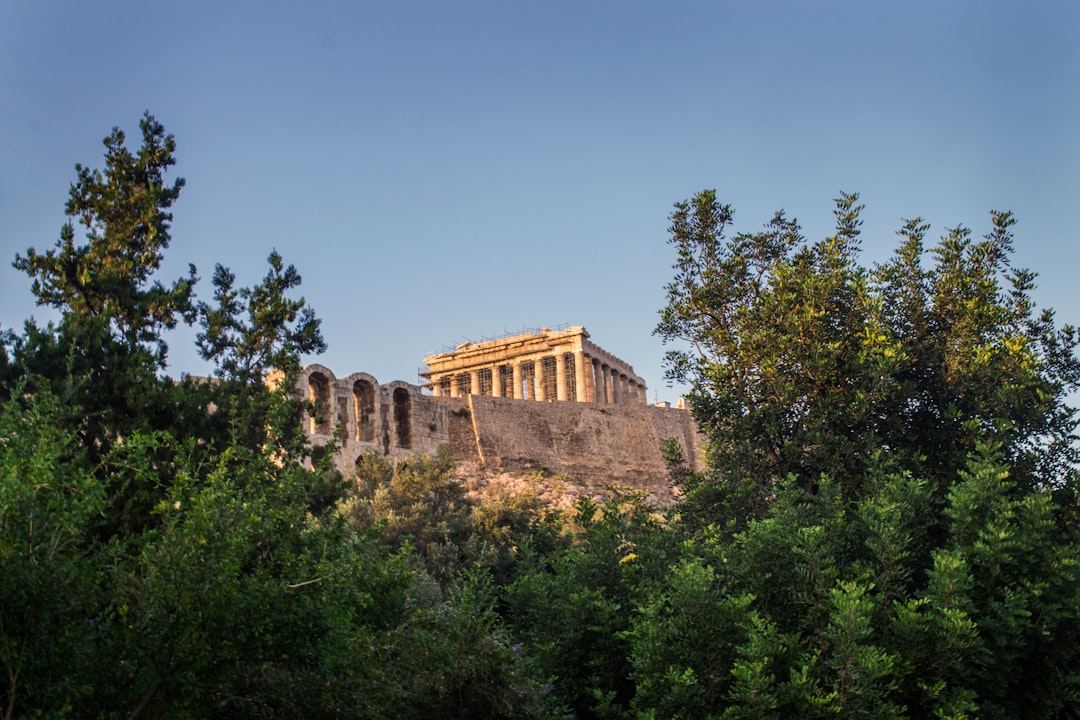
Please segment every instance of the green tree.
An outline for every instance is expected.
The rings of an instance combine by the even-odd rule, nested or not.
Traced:
[[[626,716],[635,691],[628,634],[634,620],[634,608],[654,582],[659,582],[674,553],[656,516],[632,499],[598,504],[581,499],[569,519],[569,542],[534,555],[529,548],[521,562],[529,567],[519,571],[519,577],[505,591],[509,625],[536,659],[539,674],[552,682],[554,696],[579,718],[614,718]]]
[[[722,474],[727,495],[751,479],[749,506],[761,508],[752,493],[791,472],[811,486],[823,472],[845,481],[853,480],[877,448],[887,448],[907,469],[951,479],[981,436],[999,442],[1020,483],[1065,477],[1077,458],[1074,411],[1066,405],[1066,396],[1080,385],[1076,328],[1056,326],[1052,310],[1037,314],[1029,294],[1035,274],[1010,267],[1013,219],[1010,213],[992,212],[992,231],[976,243],[965,228],[952,229],[929,254],[924,248],[925,222],[906,221],[895,257],[871,270],[858,264],[860,226],[858,196],[843,194],[836,202],[836,234],[817,242],[806,241],[795,221],[778,212],[762,232],[729,234],[734,212],[707,190],[676,206],[670,231],[677,258],[656,334],[682,345],[667,353],[667,377],[689,384],[692,412],[711,441],[711,466]],[[717,490],[703,487],[701,498]]]
[[[175,140],[148,112],[140,122],[142,146],[134,152],[125,147],[126,135],[116,127],[105,140],[105,171],[97,171],[76,164],[77,179],[71,188],[65,211],[69,217],[54,248],[40,254],[32,248],[15,259],[14,266],[32,277],[32,290],[39,304],[49,306],[61,312],[60,324],[42,329],[29,327],[22,341],[15,344],[15,359],[24,377],[48,379],[57,397],[78,407],[80,432],[86,446],[106,451],[114,440],[137,425],[154,429],[162,414],[159,399],[166,396],[157,373],[165,368],[168,349],[162,332],[194,319],[192,297],[196,268],[169,284],[154,279],[170,241],[171,208],[185,183],[181,177],[168,184],[164,175],[174,163]],[[85,241],[76,238],[76,225],[83,229]]]
[[[366,453],[356,462],[356,490],[338,506],[355,529],[374,528],[386,543],[394,547],[412,546],[424,560],[427,572],[443,587],[449,587],[458,572],[478,564],[490,570],[499,584],[506,584],[515,575],[520,542],[545,541],[544,514],[534,496],[488,493],[479,498],[470,497],[464,482],[459,476],[449,446],[441,445],[433,456],[426,454],[394,460],[375,453]]]
[[[464,483],[455,476],[456,467],[448,446],[443,445],[435,454],[392,460],[371,451],[358,458],[356,473],[356,495],[342,503],[341,510],[356,528],[376,527],[385,542],[395,547],[412,546],[425,561],[428,572],[444,586],[448,585],[455,574],[468,561],[472,528],[471,516],[474,504],[467,499]]]
[[[739,718],[966,718],[1073,717],[1080,706],[1075,651],[1079,631],[1074,420],[1065,395],[1077,387],[1076,332],[1056,326],[1052,311],[1037,313],[1029,296],[1034,274],[1010,268],[1012,216],[992,212],[992,231],[977,243],[964,228],[951,229],[932,252],[923,251],[924,222],[906,222],[894,258],[869,270],[858,263],[858,198],[844,194],[837,202],[837,233],[815,244],[804,241],[795,223],[778,214],[762,233],[725,237],[732,213],[707,191],[676,207],[672,230],[678,259],[658,333],[690,344],[669,354],[669,376],[690,382],[692,409],[710,441],[709,471],[688,474],[672,456],[673,476],[683,478],[688,500],[677,509],[685,536],[683,559],[655,589],[630,637],[634,665],[643,679],[635,702],[644,716],[663,717],[683,697],[688,716]],[[722,629],[689,643],[686,629],[703,620]]]
[[[96,580],[86,544],[89,526],[106,504],[105,486],[95,477],[86,477],[79,468],[65,461],[75,440],[70,433],[57,427],[53,420],[55,403],[47,396],[24,396],[22,402],[8,400],[0,408],[0,565],[3,569],[0,602],[0,718],[21,717],[32,708],[54,717],[71,710],[75,696],[86,688],[87,651],[97,634],[92,622],[95,614]]]
[[[326,348],[318,319],[303,297],[295,298],[289,296],[301,283],[302,277],[293,265],[287,265],[275,250],[268,258],[269,269],[260,284],[251,288],[235,288],[235,274],[219,264],[213,278],[215,305],[199,302],[197,308],[201,329],[196,339],[201,357],[215,364],[215,381],[204,389],[216,412],[206,415],[207,437],[227,438],[228,442],[258,453],[264,446],[273,447],[282,461],[302,459],[308,452],[301,421],[303,411],[319,411],[293,392],[303,355],[323,353]]]
[[[261,384],[271,370],[292,374],[299,369],[300,355],[325,352],[326,345],[321,335],[320,322],[303,298],[291,299],[286,293],[301,285],[302,277],[293,265],[285,266],[281,255],[274,250],[268,258],[269,270],[261,283],[253,288],[235,288],[235,275],[225,267],[217,264],[213,278],[215,306],[199,302],[198,309],[203,329],[197,340],[202,358],[216,363],[217,374],[221,379],[249,384]]]
[[[301,276],[274,252],[264,281],[250,289],[237,289],[230,271],[217,267],[214,304],[193,302],[194,272],[167,287],[154,280],[168,242],[169,210],[184,182],[164,183],[164,171],[173,164],[173,141],[148,114],[143,120],[143,148],[132,154],[118,130],[108,137],[105,172],[79,169],[61,239],[54,250],[15,259],[34,279],[34,294],[61,313],[58,324],[0,335],[0,565],[0,711],[3,717],[471,717],[542,717],[549,711],[524,654],[512,644],[495,610],[496,593],[483,567],[446,579],[446,600],[407,541],[386,543],[373,526],[351,526],[329,461],[311,466],[298,414],[307,404],[292,390],[302,354],[324,349],[317,318],[294,293]],[[216,379],[174,381],[165,376],[165,330],[197,316],[202,320],[198,349],[217,366]],[[403,481],[402,505],[420,505],[429,491],[447,499],[446,519],[470,518],[444,457],[433,474],[422,471]],[[496,511],[483,520],[493,538],[502,528]],[[86,243],[74,240],[77,222],[86,229]],[[419,521],[408,531],[422,538],[426,527]]]

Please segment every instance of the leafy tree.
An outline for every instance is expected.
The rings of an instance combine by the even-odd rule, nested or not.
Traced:
[[[217,363],[217,375],[223,379],[250,384],[260,384],[273,369],[290,375],[298,370],[301,354],[325,352],[326,346],[319,329],[320,322],[302,298],[289,299],[287,293],[300,285],[302,278],[293,265],[286,267],[280,254],[274,250],[267,259],[270,269],[260,285],[253,288],[235,288],[235,275],[222,265],[216,265],[213,281],[216,308],[202,302],[197,305],[203,328],[198,337],[198,345],[203,358]]]
[[[449,446],[443,445],[432,455],[425,454],[394,460],[375,453],[365,453],[357,462],[355,492],[339,504],[339,510],[356,529],[374,528],[388,545],[399,548],[410,545],[424,559],[426,570],[443,587],[449,587],[458,573],[478,564],[491,571],[498,585],[506,584],[515,576],[521,544],[550,547],[551,543],[544,513],[533,495],[488,495],[478,498],[471,497],[464,482],[459,476]]]
[[[858,264],[860,226],[858,196],[843,194],[836,202],[837,233],[816,243],[805,240],[797,223],[780,212],[759,232],[728,235],[734,212],[707,190],[676,206],[670,234],[678,258],[656,332],[665,340],[685,343],[667,353],[668,378],[690,384],[691,408],[710,440],[711,464],[723,477],[722,497],[738,490],[750,495],[737,505],[760,508],[769,483],[792,473],[811,486],[823,472],[850,482],[877,448],[888,448],[894,460],[919,473],[950,479],[981,437],[997,441],[1021,483],[1065,477],[1077,458],[1074,414],[1065,397],[1080,384],[1076,329],[1056,326],[1051,310],[1036,314],[1030,295],[1035,274],[1010,267],[1012,215],[992,212],[992,231],[980,242],[971,241],[969,230],[955,227],[930,253],[924,249],[925,222],[906,221],[895,257],[871,270]],[[718,492],[714,482],[700,496]]]
[[[316,517],[307,512],[311,471],[294,463],[278,464],[269,452],[257,458],[226,448],[207,472],[194,475],[201,452],[180,463],[181,471],[168,475],[166,495],[153,511],[160,520],[135,534],[113,539],[99,549],[110,601],[103,618],[111,629],[101,647],[107,682],[98,683],[87,704],[125,709],[129,716],[158,716],[164,711],[200,716],[263,717],[305,717],[325,715],[355,689],[342,674],[338,693],[324,690],[331,668],[343,668],[355,652],[355,637],[401,621],[411,574],[403,558],[396,557],[373,537],[354,534],[332,512]],[[117,462],[127,462],[152,476],[156,444],[176,441],[162,434],[151,437],[136,436],[115,451]]]
[[[635,692],[628,635],[634,619],[634,608],[646,589],[663,577],[663,570],[674,554],[657,519],[634,501],[611,501],[602,506],[584,499],[577,504],[570,519],[571,542],[522,559],[532,569],[523,569],[505,592],[508,620],[514,633],[535,656],[538,672],[553,684],[553,695],[579,718],[614,718],[626,715]]]
[[[407,459],[393,460],[375,453],[366,453],[358,459],[356,477],[357,493],[342,505],[342,511],[356,528],[377,527],[384,541],[395,547],[413,546],[425,560],[428,570],[441,584],[446,585],[467,560],[467,545],[470,539],[472,503],[467,499],[464,484],[454,475],[455,465],[448,446],[442,446],[435,455],[423,455]]]
[[[633,639],[632,675],[637,684],[633,703],[657,718],[704,718],[712,716],[726,702],[733,680],[732,666],[747,622],[747,608],[753,597],[725,593],[715,569],[698,558],[688,558],[670,569],[656,595],[642,605],[640,614],[626,634]]]
[[[962,227],[950,231],[930,254],[923,250],[925,222],[908,221],[893,259],[869,270],[858,264],[858,197],[843,195],[837,202],[837,233],[815,244],[804,241],[794,222],[779,213],[763,232],[725,237],[733,213],[708,191],[676,206],[672,230],[679,259],[658,333],[691,344],[669,354],[669,376],[692,382],[691,407],[710,440],[709,471],[689,474],[670,456],[674,476],[684,480],[688,499],[678,510],[686,533],[682,560],[654,590],[629,638],[639,683],[635,704],[643,715],[728,718],[963,718],[1072,717],[1080,706],[1080,677],[1075,673],[1080,583],[1076,562],[1074,413],[1064,399],[1078,382],[1075,329],[1055,327],[1053,312],[1036,313],[1030,297],[1034,274],[1010,268],[1012,216],[992,212],[992,231],[979,243]],[[690,643],[687,629],[700,622],[719,629]]]
[[[466,569],[466,560],[484,555],[481,534],[498,540],[501,551],[514,546],[506,525],[526,526],[521,513],[493,507],[474,523],[447,458],[419,461],[414,472],[400,467],[397,505],[420,513],[398,530],[428,543],[423,560],[406,538],[380,538],[381,526],[350,524],[342,487],[324,462],[311,466],[298,415],[306,404],[292,392],[301,354],[324,349],[317,318],[294,293],[301,276],[273,252],[266,277],[256,287],[238,290],[228,269],[216,268],[214,304],[193,302],[194,271],[167,287],[154,279],[168,244],[169,211],[184,182],[164,183],[164,173],[173,163],[174,140],[148,115],[142,120],[143,147],[130,153],[119,130],[108,137],[105,172],[77,169],[65,226],[55,249],[16,258],[16,266],[31,275],[39,301],[60,310],[59,323],[0,334],[0,562],[0,712],[2,716],[153,717],[548,717],[552,708],[520,646],[513,646],[496,610],[496,592],[485,568]],[[218,367],[213,381],[166,378],[164,331],[199,317],[199,350]],[[430,534],[424,519],[442,517],[468,551],[446,565],[446,598],[422,565],[445,557],[438,526]],[[433,510],[422,507],[429,494],[447,502]],[[75,224],[85,227],[86,243],[75,241]],[[277,371],[276,386],[264,381]]]
[[[179,316],[190,316],[192,288],[196,278],[193,266],[187,278],[180,278],[169,287],[152,280],[169,245],[170,208],[186,182],[180,177],[169,186],[164,181],[164,172],[174,164],[175,139],[147,112],[139,123],[144,145],[133,155],[125,146],[125,134],[116,127],[106,139],[106,169],[104,173],[76,165],[77,181],[72,185],[66,209],[69,218],[54,249],[40,255],[32,248],[15,260],[15,267],[28,273],[34,279],[32,289],[39,303],[52,306],[71,319],[104,321],[110,335],[131,354],[144,352],[163,368],[167,349],[160,335],[163,329],[174,327]],[[86,228],[87,244],[77,245],[73,221]]]
[[[29,326],[23,341],[15,344],[15,358],[24,376],[48,379],[57,397],[76,405],[83,419],[80,430],[85,446],[106,449],[116,437],[132,429],[134,422],[153,429],[160,418],[161,382],[157,375],[166,366],[167,346],[162,334],[180,321],[193,322],[192,290],[196,280],[195,269],[167,285],[154,279],[170,241],[171,208],[185,183],[181,177],[168,184],[164,175],[174,163],[175,140],[148,112],[140,122],[142,146],[134,152],[125,147],[126,135],[116,127],[105,140],[105,171],[97,171],[76,164],[77,181],[72,185],[66,210],[69,217],[54,248],[42,254],[31,248],[13,264],[33,278],[32,289],[39,304],[50,306],[62,313],[59,325],[42,330]],[[84,229],[85,243],[76,238],[76,225]]]
[[[627,635],[636,682],[635,707],[646,717],[803,718],[850,717],[985,718],[1072,717],[1080,691],[1076,654],[1080,633],[1080,568],[1075,560],[1078,528],[1048,490],[1020,491],[996,446],[979,444],[938,505],[935,485],[889,467],[879,459],[860,481],[858,497],[845,496],[845,485],[823,476],[812,490],[793,477],[778,484],[763,517],[749,520],[744,531],[732,534],[715,527],[701,531],[682,545],[683,558],[650,591]]]
[[[88,562],[87,529],[106,504],[105,487],[97,478],[87,477],[65,460],[75,439],[52,421],[55,405],[47,395],[6,402],[0,408],[0,565],[3,569],[0,596],[0,718],[20,717],[31,708],[58,716],[71,709],[74,696],[85,687],[86,651],[96,634],[93,625],[96,593],[95,574]]]
[[[215,306],[200,301],[197,306],[201,329],[196,339],[200,355],[215,364],[216,381],[206,389],[215,410],[207,422],[220,435],[227,435],[230,442],[257,452],[267,443],[274,448],[282,460],[298,460],[307,454],[306,439],[301,429],[301,416],[304,409],[314,411],[305,400],[293,393],[303,354],[319,354],[327,348],[320,330],[320,322],[303,298],[290,298],[289,293],[301,284],[301,276],[294,266],[287,265],[275,250],[268,258],[269,270],[260,284],[252,288],[235,288],[235,275],[222,265],[216,265],[213,281]]]

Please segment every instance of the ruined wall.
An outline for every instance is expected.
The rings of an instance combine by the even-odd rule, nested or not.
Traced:
[[[618,405],[571,402],[541,402],[477,395],[438,397],[424,395],[419,387],[400,381],[383,384],[364,372],[338,378],[322,364],[305,366],[296,385],[297,392],[315,402],[320,412],[302,419],[311,442],[317,449],[332,439],[335,426],[340,426],[343,434],[335,464],[348,476],[363,453],[372,451],[388,457],[406,457],[420,453],[434,453],[441,444],[448,443],[461,467],[470,472],[505,473],[523,472],[565,477],[569,482],[627,486],[648,491],[667,487],[667,470],[661,454],[661,443],[668,438],[677,439],[692,467],[698,468],[701,443],[690,415],[686,410],[644,405]]]
[[[638,405],[615,406],[574,403],[539,403],[471,394],[467,400],[477,458],[484,468],[494,472],[537,471],[552,475],[565,475],[584,482],[606,482],[648,490],[667,481],[667,471],[660,450],[663,439],[674,438],[679,442],[687,458],[697,467],[700,444],[691,416],[684,410]]]
[[[419,453],[434,453],[440,445],[450,441],[447,407],[422,394],[419,387],[400,381],[383,384],[367,373],[355,373],[339,379],[325,366],[314,364],[304,367],[297,381],[296,392],[315,402],[319,412],[315,415],[304,414],[303,422],[311,444],[317,448],[331,440],[336,426],[340,426],[343,432],[336,464],[346,474],[350,474],[358,457],[368,451],[392,457],[405,457]]]

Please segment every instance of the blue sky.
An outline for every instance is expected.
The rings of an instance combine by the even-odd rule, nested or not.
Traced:
[[[736,229],[756,230],[779,208],[798,218],[812,240],[831,232],[833,198],[841,191],[858,191],[864,204],[864,257],[869,262],[888,256],[902,217],[924,216],[934,237],[960,223],[986,233],[990,209],[1012,209],[1017,215],[1015,264],[1039,272],[1038,302],[1056,308],[1060,322],[1080,322],[1080,236],[1080,4],[1072,2],[535,2],[144,2],[5,0],[0,15],[0,327],[52,317],[33,303],[28,279],[9,266],[16,252],[53,246],[76,163],[100,167],[103,137],[116,125],[134,138],[142,111],[150,110],[178,140],[176,174],[185,178],[163,277],[175,277],[194,262],[206,299],[215,262],[230,266],[243,285],[256,283],[273,248],[304,275],[303,294],[322,320],[329,351],[318,359],[340,375],[358,371],[415,382],[424,356],[461,342],[542,326],[585,325],[597,343],[631,363],[660,399],[676,399],[661,377],[664,347],[652,334],[674,259],[666,240],[671,204],[709,187],[736,208]],[[206,373],[192,346],[193,332],[179,332],[171,339],[171,372]]]

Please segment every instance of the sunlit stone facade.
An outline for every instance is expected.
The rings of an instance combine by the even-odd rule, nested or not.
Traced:
[[[461,397],[475,395],[544,401],[570,401],[617,405],[647,404],[647,390],[644,380],[634,373],[632,366],[593,343],[584,327],[576,326],[555,331],[544,328],[538,332],[521,334],[479,343],[464,342],[453,351],[430,356],[424,359],[429,369],[421,374],[435,396]]]

